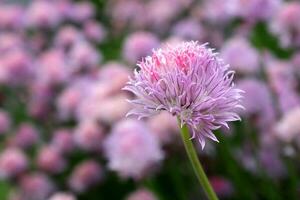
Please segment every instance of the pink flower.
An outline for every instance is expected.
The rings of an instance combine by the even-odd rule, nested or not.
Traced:
[[[68,119],[73,118],[77,108],[80,107],[79,105],[84,98],[90,93],[90,89],[94,84],[93,85],[94,82],[89,79],[83,79],[76,79],[71,83],[67,86],[64,89],[59,95],[56,101],[56,105],[58,110],[58,114],[60,118],[64,120]]]
[[[300,52],[296,52],[293,56],[292,58],[292,62],[294,70],[298,78],[300,75]]]
[[[37,72],[36,76],[37,78],[40,82],[44,82],[47,84],[60,84],[65,82],[70,78],[71,72],[70,67],[67,63],[67,60],[63,52],[57,49],[51,49],[53,50],[46,51],[41,55],[40,56],[36,64],[36,69],[37,67],[36,74]]]
[[[145,11],[145,7],[144,2],[140,1],[132,0],[122,0],[120,1],[110,1],[108,5],[109,15],[110,13],[113,23],[112,21],[113,26],[117,29],[123,29],[127,26],[134,27],[142,27],[146,25],[146,23],[145,25],[147,19],[140,17]]]
[[[82,40],[82,35],[75,27],[68,25],[70,26],[63,26],[58,32],[55,37],[55,42],[56,46],[60,47],[64,47],[66,48],[71,46],[77,42],[77,41]]]
[[[39,132],[32,124],[28,123],[22,123],[17,130],[14,138],[13,139],[13,145],[23,148],[27,148],[32,146],[33,145],[38,142],[39,138]]]
[[[201,22],[193,18],[187,18],[182,20],[181,20],[175,24],[175,25],[172,29],[172,33],[176,36],[186,40],[203,40],[203,39],[205,35],[205,31],[201,24]]]
[[[176,16],[180,15],[181,11],[185,9],[191,2],[191,0],[151,0],[153,1],[149,1],[146,5],[146,11],[143,12],[144,16],[146,13],[147,25],[158,31],[164,30],[168,27],[172,20],[173,20],[177,17]]]
[[[282,152],[275,151],[277,150],[273,147],[274,148],[269,148],[263,147],[259,152],[259,160],[262,167],[269,176],[273,178],[278,178],[283,177],[286,173],[287,172],[284,164],[282,158],[281,160],[280,153]]]
[[[136,115],[139,119],[157,114],[161,111],[165,110],[174,115],[179,117],[181,121],[181,126],[186,123],[192,132],[192,138],[197,137],[203,149],[205,145],[205,138],[209,138],[215,141],[218,141],[212,131],[222,127],[228,127],[227,122],[239,120],[239,116],[235,112],[236,108],[243,107],[240,105],[241,97],[241,91],[234,86],[232,82],[234,72],[228,70],[228,66],[210,49],[203,45],[198,45],[197,42],[185,42],[174,47],[170,47],[163,49],[159,49],[153,52],[152,56],[146,57],[144,61],[140,62],[138,66],[140,70],[136,70],[133,78],[131,78],[124,90],[130,91],[138,97],[130,102],[137,106],[127,115]]]
[[[99,43],[103,41],[105,38],[107,34],[105,29],[102,24],[95,22],[97,21],[89,21],[84,24],[84,32],[86,36],[89,40],[94,41]]]
[[[282,0],[246,0],[248,1],[240,0],[234,0],[236,3],[235,8],[235,12],[237,16],[241,17],[250,22],[262,20],[268,20],[272,18],[275,14],[277,14],[281,7],[281,4]],[[232,1],[231,4],[235,4]]]
[[[132,107],[132,105],[125,100],[129,98],[129,96],[124,94],[118,94],[120,95],[115,95],[115,96],[104,99],[98,103],[97,109],[98,109],[96,118],[108,124],[112,124],[118,121],[123,118],[126,114],[126,113],[130,111]]]
[[[0,34],[0,50],[1,54],[6,53],[10,51],[20,49],[24,47],[23,39],[21,35],[14,32],[4,32]]]
[[[146,189],[138,189],[138,190],[130,194],[126,199],[127,200],[157,200],[157,199],[153,193]]]
[[[105,154],[109,161],[108,166],[111,170],[116,171],[121,177],[126,178],[131,177],[137,179],[142,178],[145,174],[149,170],[156,164],[163,159],[163,153],[159,145],[158,141],[149,131],[144,123],[139,121],[131,120],[126,120],[120,122],[115,125],[113,129],[111,134],[106,138],[105,145]]]
[[[224,60],[225,61],[230,64],[231,68],[235,70],[240,73],[247,74],[257,73],[259,71],[260,65],[260,60],[259,55],[255,48],[250,45],[248,41],[244,38],[240,37],[236,37],[229,39],[224,45],[221,50],[221,55]]]
[[[288,62],[287,62],[275,60],[268,61],[267,59],[267,68],[266,66],[269,82],[276,95],[277,95],[279,107],[281,112],[285,113],[291,110],[296,107],[300,106],[300,100],[299,96],[297,92],[298,85],[292,65]]]
[[[26,155],[20,150],[16,148],[7,148],[1,152],[0,159],[0,178],[3,179],[7,179],[12,178],[18,175],[26,170],[27,168],[28,163]]]
[[[95,13],[95,10],[93,6],[90,2],[80,2],[78,3],[74,3],[72,6],[72,11],[70,13],[70,18],[74,21],[80,23],[81,23],[93,17]]]
[[[50,173],[56,174],[61,172],[65,169],[66,165],[66,161],[65,160],[58,150],[53,147],[49,146],[43,146],[39,151],[37,158],[37,164],[40,169]]]
[[[87,87],[88,92],[87,93],[84,97],[80,102],[79,106],[76,109],[76,114],[75,112],[76,117],[79,121],[90,120],[97,120],[99,117],[99,112],[101,112],[98,107],[106,98],[111,96],[111,95],[115,93],[114,88],[109,87],[111,86],[108,82],[102,81],[95,81],[88,89]]]
[[[34,117],[45,117],[48,112],[49,112],[50,106],[50,101],[53,97],[53,91],[49,84],[42,83],[38,82],[34,82],[34,83],[30,85],[29,91],[30,99],[28,104],[28,108],[27,108],[30,115]]]
[[[300,16],[299,10],[300,12],[300,3],[296,1],[292,2],[286,2],[282,5],[281,9],[277,12],[270,26],[271,31],[277,35],[278,35],[282,46],[286,47],[291,46],[299,46],[300,44],[300,28],[299,24]]]
[[[242,80],[237,83],[237,86],[245,92],[243,102],[242,104],[245,108],[245,110],[238,112],[243,116],[253,120],[254,119],[257,126],[261,129],[268,129],[275,123],[276,119],[276,115],[271,93],[269,89],[265,83],[261,81],[254,79],[248,78]]]
[[[151,51],[159,46],[159,40],[156,36],[151,33],[145,32],[135,32],[128,36],[125,41],[123,48],[123,56],[127,62],[132,63],[136,63],[137,61],[141,61],[141,59],[151,53]]]
[[[8,5],[10,4],[1,4],[0,7],[0,28],[3,29],[13,29],[17,30],[22,28],[23,24],[24,9],[20,6],[16,4],[14,5],[15,4]]]
[[[73,135],[72,131],[71,131],[67,129],[58,129],[53,133],[53,137],[50,145],[55,149],[62,154],[67,154],[71,152],[74,148],[75,145],[73,139]]]
[[[41,28],[51,28],[58,25],[59,24],[61,20],[61,16],[58,9],[57,9],[55,4],[53,2],[49,1],[44,1],[34,0],[30,5],[27,11],[27,16],[26,21],[30,27]]]
[[[224,24],[228,22],[234,18],[236,14],[235,13],[235,7],[236,3],[232,3],[232,0],[205,0],[204,2],[203,9],[201,6],[198,10],[198,11],[202,17],[202,14],[207,21],[219,24]]]
[[[222,177],[216,176],[212,177],[210,177],[209,180],[214,190],[220,198],[221,197],[230,197],[233,193],[233,187],[230,181]]]
[[[65,192],[58,192],[54,194],[47,200],[75,200],[77,199],[73,194]]]
[[[154,136],[158,138],[158,139],[162,144],[170,142],[170,140],[174,137],[175,133],[177,134],[179,130],[178,131],[178,126],[176,117],[173,116],[166,112],[161,112],[160,114],[150,117],[147,123],[151,130],[151,132]]]
[[[69,184],[71,189],[77,193],[81,193],[85,191],[91,187],[97,184],[101,181],[103,174],[102,167],[95,161],[91,160],[87,160],[77,165],[73,171],[69,180]]]
[[[102,127],[98,125],[96,121],[88,120],[84,120],[86,121],[81,121],[77,127],[74,132],[74,140],[77,145],[81,148],[88,151],[98,151],[100,150],[102,145],[101,144],[103,140],[104,131]]]
[[[77,72],[84,69],[84,70],[88,70],[93,69],[101,62],[102,58],[101,54],[89,43],[88,42],[83,40],[84,41],[79,41],[74,44],[71,49],[69,54],[70,64],[74,72]]]
[[[14,85],[23,83],[32,77],[32,59],[28,52],[24,50],[18,49],[16,49],[8,52],[1,57],[0,64],[3,71],[6,75],[2,81],[0,77],[0,82],[3,81],[5,83],[13,84]]]
[[[21,177],[19,184],[20,185],[21,193],[23,198],[21,199],[26,199],[43,200],[48,198],[51,194],[54,191],[55,187],[53,183],[49,178],[49,177],[44,174],[37,172],[31,174],[27,174]]]
[[[299,124],[300,112],[300,107],[296,107],[283,115],[284,116],[280,119],[275,127],[275,133],[277,137],[281,140],[285,142],[291,142],[295,140],[296,138],[300,138],[300,128]]]
[[[128,80],[128,76],[132,75],[131,74],[130,70],[128,70],[128,66],[122,64],[117,62],[112,61],[104,64],[99,71],[99,72],[98,76],[100,80],[108,83],[109,87],[111,90],[111,94],[118,94],[123,87],[125,86]]]

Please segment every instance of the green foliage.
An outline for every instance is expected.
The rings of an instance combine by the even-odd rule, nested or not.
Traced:
[[[288,48],[290,49],[285,49],[281,47],[279,42],[276,36],[272,35],[268,29],[267,24],[260,22],[255,25],[250,36],[250,39],[255,47],[258,49],[262,51],[264,50],[268,50],[277,57],[279,58],[286,59],[290,58],[294,52],[294,49]]]

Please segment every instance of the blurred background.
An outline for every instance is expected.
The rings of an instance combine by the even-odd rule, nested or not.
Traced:
[[[235,83],[246,92],[243,104],[246,108],[241,114],[243,121],[232,123],[230,129],[215,131],[220,143],[208,143],[203,151],[198,147],[199,156],[211,182],[220,199],[267,200],[300,199],[300,86],[300,1],[267,0],[95,0],[91,1],[63,0],[0,0],[0,200],[197,200],[206,198],[194,175],[179,136],[176,120],[166,112],[143,121],[125,118],[126,113],[132,108],[126,101],[134,96],[121,90],[135,67],[135,63],[151,53],[152,49],[188,40],[196,40],[200,43],[209,43],[236,72]]]

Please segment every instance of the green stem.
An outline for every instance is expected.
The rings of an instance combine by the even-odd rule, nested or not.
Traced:
[[[188,127],[186,125],[182,125],[184,126],[181,129],[181,136],[187,153],[190,161],[198,179],[204,190],[209,200],[218,200],[218,198],[213,189],[210,183],[197,156],[197,154],[192,142],[193,141],[189,138],[191,137],[189,133]]]

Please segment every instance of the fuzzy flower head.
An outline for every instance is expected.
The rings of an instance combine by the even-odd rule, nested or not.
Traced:
[[[210,49],[205,45],[199,45],[196,41],[182,43],[173,47],[169,46],[163,49],[154,50],[152,56],[146,57],[143,61],[138,64],[139,70],[135,71],[134,76],[123,89],[130,91],[136,95],[137,99],[129,101],[137,106],[127,115],[136,115],[139,119],[153,115],[165,110],[181,119],[181,127],[185,124],[189,127],[192,133],[192,138],[197,138],[204,149],[205,143],[205,137],[209,138],[215,141],[218,141],[212,131],[217,129],[223,126],[228,127],[227,122],[239,120],[239,116],[234,112],[237,107],[241,107],[240,102],[242,91],[236,88],[232,83],[234,72],[229,70],[227,65]]]

